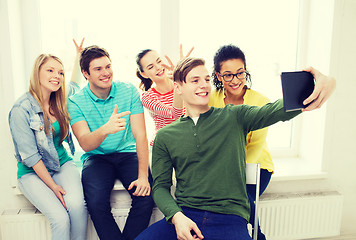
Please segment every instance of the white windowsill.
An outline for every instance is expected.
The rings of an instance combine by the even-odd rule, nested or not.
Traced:
[[[328,173],[322,170],[321,165],[314,161],[312,161],[295,157],[296,158],[277,158],[273,159],[275,167],[275,170],[271,180],[272,182],[283,181],[303,180],[318,179],[324,179],[328,177]]]

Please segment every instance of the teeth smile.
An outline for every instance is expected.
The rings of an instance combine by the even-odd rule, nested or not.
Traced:
[[[59,81],[50,81],[50,83],[58,85],[59,83]]]
[[[241,83],[237,85],[230,85],[231,88],[236,89],[240,87],[241,85]]]
[[[159,72],[155,75],[159,76],[163,75],[164,71],[165,70],[163,70]]]
[[[205,96],[209,93],[205,92],[203,93],[196,93],[196,95],[201,96]]]

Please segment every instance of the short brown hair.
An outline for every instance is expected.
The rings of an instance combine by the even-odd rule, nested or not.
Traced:
[[[109,53],[103,48],[102,48],[98,46],[95,45],[87,47],[82,51],[80,59],[80,65],[82,72],[83,70],[89,74],[90,74],[89,69],[90,62],[98,58],[104,57],[104,56],[108,57],[110,61],[111,61]]]
[[[175,82],[181,82],[179,83],[186,82],[186,77],[189,72],[194,68],[198,66],[205,65],[205,63],[204,59],[198,58],[193,58],[189,57],[191,58],[186,58],[180,61],[175,68],[173,72],[173,78]]]

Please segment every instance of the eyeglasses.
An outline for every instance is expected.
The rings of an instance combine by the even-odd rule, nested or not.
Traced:
[[[244,72],[241,72],[234,74],[231,73],[222,75],[219,73],[218,74],[222,77],[224,81],[228,82],[232,81],[234,77],[235,77],[240,80],[246,79],[246,77],[250,74],[246,71],[242,71]]]

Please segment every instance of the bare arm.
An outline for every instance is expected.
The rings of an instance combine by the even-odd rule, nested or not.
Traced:
[[[80,86],[81,80],[81,72],[79,64],[79,61],[81,53],[83,50],[83,45],[85,38],[83,38],[79,46],[76,41],[73,38],[73,42],[76,48],[76,56],[75,61],[73,67],[71,79],[71,81],[75,83],[79,86]]]
[[[59,185],[56,184],[49,173],[42,160],[39,160],[33,167],[33,168],[36,173],[41,180],[54,192],[57,197],[61,202],[66,209],[67,209],[63,196],[64,195],[66,194],[65,190]]]
[[[138,179],[132,182],[127,190],[131,190],[136,185],[136,189],[133,195],[138,196],[149,196],[151,191],[148,179],[148,168],[149,162],[148,143],[145,124],[144,113],[136,114],[130,116],[130,121],[132,132],[136,142],[136,146],[138,161]]]
[[[85,152],[88,152],[93,150],[100,146],[101,144],[106,138],[109,134],[113,134],[117,132],[125,129],[126,124],[126,120],[122,117],[131,113],[128,111],[118,113],[118,107],[119,106],[115,105],[114,111],[107,123],[106,123],[95,131],[91,132],[86,121],[79,121],[72,125],[72,130],[78,141],[80,145]]]
[[[174,91],[173,100],[173,104],[172,105],[176,108],[180,109],[183,108],[183,101],[181,97],[177,94],[175,90]],[[164,64],[162,65],[169,70],[168,76],[174,81],[172,72],[173,72],[175,66],[170,58],[166,55],[165,57],[167,60],[169,64],[170,65]],[[190,55],[194,49],[194,47],[191,48],[189,52],[185,55],[183,53],[183,47],[181,43],[180,46],[180,60],[181,60],[190,56]]]

